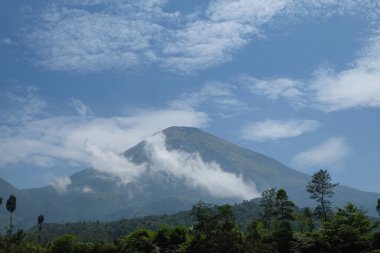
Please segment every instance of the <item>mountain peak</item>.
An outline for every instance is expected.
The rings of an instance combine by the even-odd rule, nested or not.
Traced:
[[[172,126],[160,131],[164,133],[164,134],[177,133],[181,132],[183,133],[200,132],[206,133],[200,129],[195,127],[181,126]]]

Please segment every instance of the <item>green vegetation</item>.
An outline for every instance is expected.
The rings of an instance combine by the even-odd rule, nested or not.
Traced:
[[[329,208],[328,197],[333,195],[335,184],[330,183],[331,179],[327,171],[318,171],[307,186],[306,190],[311,193],[310,197],[317,200],[325,209],[318,207],[313,211],[309,207],[298,209],[289,198],[286,190],[273,188],[263,192],[259,203],[252,201],[245,201],[241,204],[216,206],[199,202],[193,205],[192,210],[187,212],[180,212],[172,215],[152,216],[114,222],[85,222],[66,224],[44,224],[45,216],[39,214],[35,227],[26,233],[22,230],[12,233],[12,214],[16,208],[16,197],[12,194],[7,201],[7,208],[10,213],[9,230],[4,236],[0,234],[0,253],[157,253],[161,252],[172,253],[210,253],[214,252],[227,253],[287,253],[291,252],[304,253],[337,253],[380,252],[380,234],[378,230],[380,222],[368,217],[364,211],[349,202],[345,206],[334,211]],[[322,174],[325,181],[316,180]],[[321,181],[324,190],[314,190],[320,189]],[[324,191],[323,197],[317,195]],[[379,206],[380,200],[373,204]]]
[[[318,204],[316,208],[315,213],[320,217],[326,222],[332,214],[331,201],[329,200],[334,194],[334,188],[339,185],[336,183],[331,183],[331,178],[327,170],[320,170],[314,174],[311,181],[307,185],[306,189],[310,194],[310,198],[316,200]]]

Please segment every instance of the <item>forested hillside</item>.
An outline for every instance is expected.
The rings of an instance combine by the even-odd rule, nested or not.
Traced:
[[[36,220],[36,226],[32,229],[25,232],[21,230],[14,231],[12,220],[12,215],[16,208],[17,196],[11,195],[5,203],[10,216],[7,233],[0,237],[0,253],[7,253],[93,253],[127,253],[144,252],[148,253],[169,252],[178,252],[189,253],[196,252],[265,253],[274,252],[283,253],[298,252],[335,253],[380,252],[380,241],[379,220],[369,217],[366,212],[349,202],[342,208],[333,208],[330,200],[333,195],[338,184],[332,182],[331,178],[326,170],[321,170],[314,174],[305,189],[311,200],[316,201],[316,208],[307,207],[300,209],[295,206],[285,190],[272,188],[263,192],[259,201],[245,201],[241,204],[216,206],[199,202],[194,204],[191,211],[181,212],[171,215],[151,216],[105,223],[96,221],[62,224],[44,224],[44,215],[39,215]],[[380,214],[380,198],[374,205]]]

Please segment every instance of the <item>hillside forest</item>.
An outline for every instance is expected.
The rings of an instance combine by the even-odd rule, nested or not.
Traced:
[[[0,223],[1,227],[7,226],[7,231],[0,235],[0,253],[147,253],[170,252],[205,253],[211,252],[230,253],[286,253],[290,252],[309,253],[337,253],[380,252],[380,241],[379,220],[366,214],[365,210],[348,202],[345,206],[334,209],[330,200],[334,193],[334,188],[339,184],[333,183],[327,170],[320,170],[314,174],[306,186],[306,190],[311,199],[315,201],[315,208],[308,207],[298,208],[289,198],[287,192],[283,189],[272,188],[262,192],[262,197],[257,200],[245,201],[241,204],[217,206],[200,202],[194,204],[191,211],[177,213],[173,215],[152,216],[112,222],[82,222],[67,224],[45,224],[45,218],[43,214],[36,217],[36,225],[32,228],[25,231],[19,229],[15,231],[14,227],[13,214],[17,207],[17,196],[12,194],[6,201],[0,198],[0,205],[5,205],[9,215],[9,220],[8,224]],[[380,216],[380,198],[375,205]]]

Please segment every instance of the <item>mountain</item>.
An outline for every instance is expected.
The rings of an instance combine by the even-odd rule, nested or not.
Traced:
[[[283,188],[287,190],[290,198],[300,207],[314,205],[305,190],[305,186],[310,179],[310,175],[294,170],[269,157],[238,146],[195,128],[185,127],[170,127],[140,143],[121,154],[136,165],[141,165],[136,169],[141,169],[133,180],[122,182],[116,179],[114,174],[102,172],[101,168],[88,168],[71,176],[71,183],[65,192],[58,192],[51,186],[32,189],[18,190],[1,179],[0,184],[0,195],[4,198],[10,193],[16,194],[17,200],[17,209],[15,213],[16,225],[20,227],[28,227],[34,224],[38,215],[43,213],[47,222],[56,222],[61,223],[68,222],[96,220],[108,221],[117,219],[158,214],[170,214],[190,209],[193,203],[199,200],[217,204],[240,202],[253,191],[251,182],[255,183],[256,189],[260,192],[271,187]],[[345,186],[339,186],[336,190],[336,194],[333,200],[334,206],[343,206],[348,200],[368,210],[370,215],[376,215],[375,206],[380,194],[364,192]],[[163,136],[163,144],[159,142]],[[0,205],[0,209],[4,209],[4,205]]]

